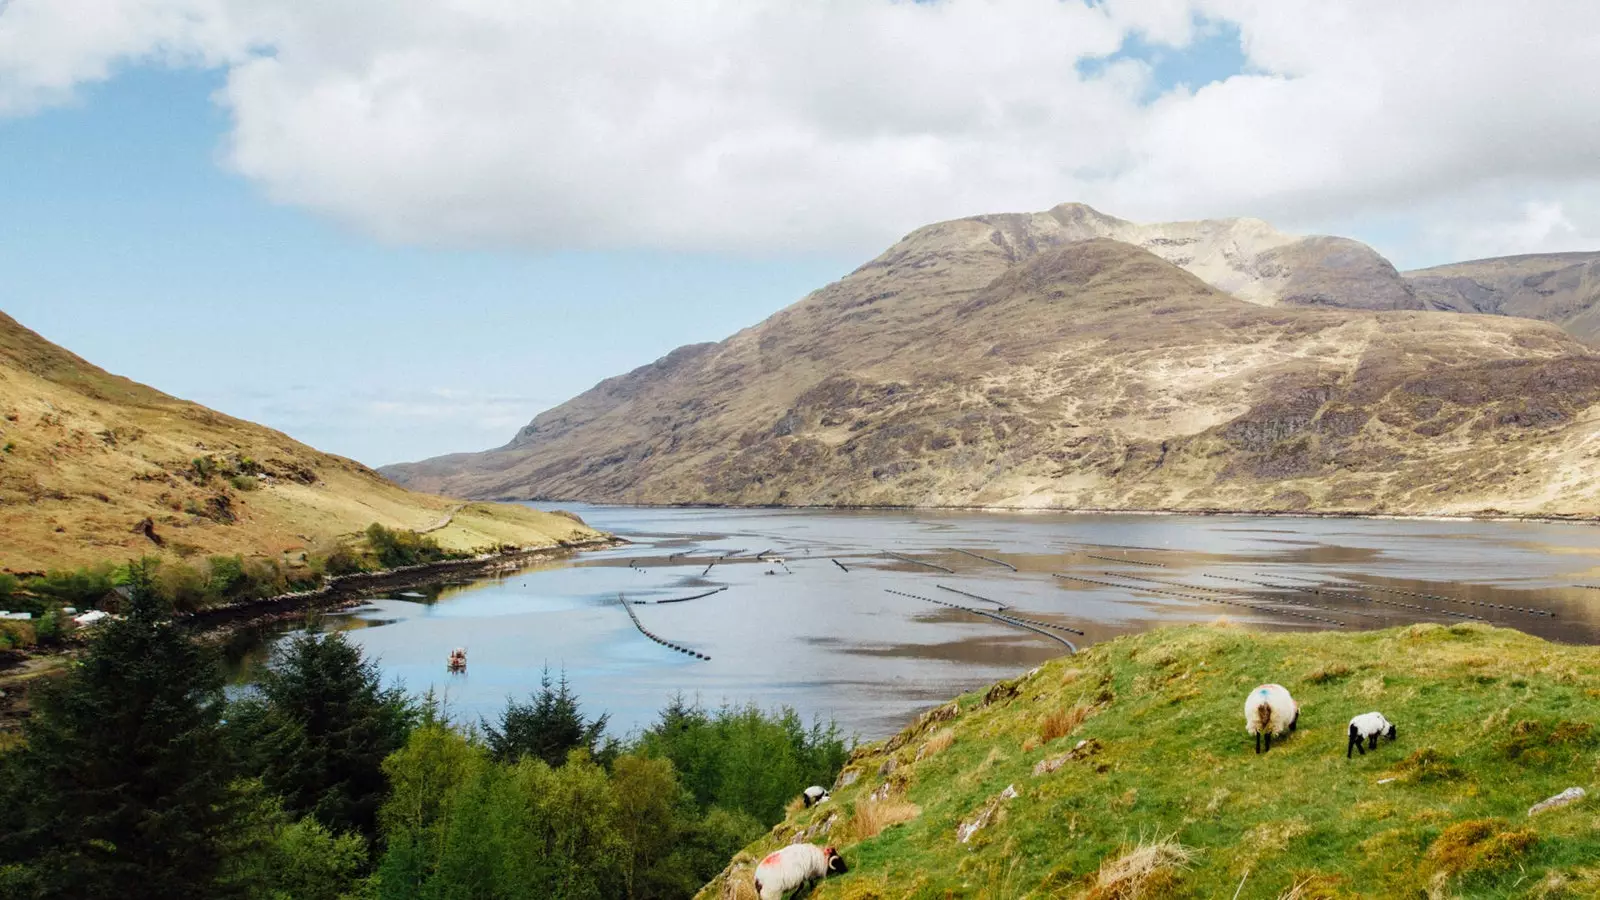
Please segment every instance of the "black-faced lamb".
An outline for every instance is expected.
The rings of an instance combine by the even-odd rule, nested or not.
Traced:
[[[780,900],[788,893],[802,886],[830,875],[847,871],[846,863],[834,848],[803,843],[790,845],[768,855],[757,865],[755,872],[755,884],[760,900]]]
[[[1351,757],[1351,750],[1359,751],[1363,755],[1369,750],[1376,750],[1380,736],[1386,736],[1392,741],[1397,739],[1397,727],[1386,719],[1380,712],[1375,711],[1353,717],[1349,724],[1347,751],[1347,760]],[[1367,747],[1362,747],[1364,741]]]
[[[1270,750],[1272,738],[1296,729],[1299,713],[1298,705],[1285,687],[1275,684],[1264,684],[1256,688],[1248,695],[1244,705],[1244,713],[1248,733],[1255,737],[1255,747],[1257,754]]]
[[[808,808],[827,801],[830,799],[830,794],[826,789],[820,786],[815,785],[806,788],[802,795],[804,806]]]

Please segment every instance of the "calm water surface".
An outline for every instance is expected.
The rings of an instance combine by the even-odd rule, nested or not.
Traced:
[[[1412,623],[1484,620],[1569,643],[1600,644],[1600,586],[1600,537],[1595,527],[1514,523],[900,511],[651,509],[562,505],[632,544],[500,577],[404,592],[331,617],[328,626],[346,631],[385,672],[416,693],[432,688],[460,721],[490,715],[536,686],[544,666],[564,671],[590,712],[608,711],[619,734],[647,723],[675,691],[713,705],[727,701],[789,704],[870,740],[894,731],[921,708],[1018,672],[1076,647],[1165,623],[1228,619],[1261,629],[1365,629]],[[276,629],[237,646],[233,678],[245,683],[284,632]],[[628,599],[643,629],[711,659],[703,660],[652,642],[637,630],[618,598]],[[469,648],[468,672],[448,675],[444,657],[455,645]],[[978,614],[975,608],[1014,618],[1007,622]],[[718,589],[700,599],[661,603]]]

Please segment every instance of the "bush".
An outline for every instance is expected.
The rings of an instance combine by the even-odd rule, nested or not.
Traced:
[[[787,802],[808,785],[831,783],[848,758],[848,750],[835,725],[815,722],[808,728],[792,708],[782,707],[767,714],[753,704],[722,707],[712,714],[677,697],[662,711],[658,722],[639,737],[636,752],[671,760],[701,809],[718,807],[744,812],[769,827],[782,819]]]
[[[230,484],[237,490],[244,492],[253,491],[258,489],[259,483],[258,479],[249,475],[234,475],[229,478]]]
[[[34,627],[37,640],[40,645],[52,647],[57,646],[61,643],[67,630],[63,623],[63,616],[57,611],[53,610],[46,613],[35,622]]]
[[[443,550],[432,537],[412,531],[387,528],[378,523],[372,523],[365,532],[370,549],[382,567],[393,568],[422,564],[450,558],[457,555]]]
[[[28,621],[8,619],[0,620],[0,650],[25,649],[35,646],[37,639],[34,625]]]
[[[73,571],[53,570],[45,575],[28,579],[26,585],[28,592],[41,600],[47,601],[57,606],[71,606],[80,609],[96,608],[116,586],[113,576],[114,570],[108,563],[91,567],[83,567]],[[38,613],[44,611],[42,607],[37,610],[30,610]]]

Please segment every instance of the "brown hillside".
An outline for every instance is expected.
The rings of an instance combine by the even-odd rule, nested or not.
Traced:
[[[1040,243],[1025,217],[996,215],[922,228],[861,269],[720,344],[689,346],[542,414],[503,449],[394,467],[386,472],[412,486],[482,497],[553,497],[614,501],[1278,510],[1414,513],[1596,514],[1600,509],[1592,435],[1600,392],[1600,358],[1552,326],[1530,321],[1439,313],[1258,305],[1237,300],[1151,253],[1111,239]]]
[[[1600,253],[1559,253],[1495,258],[1453,264],[1405,273],[1420,300],[1430,308],[1531,318],[1554,323],[1580,339],[1592,344],[1600,342]]]
[[[278,432],[212,411],[106,372],[54,345],[0,312],[0,568],[23,572],[126,558],[152,552],[270,554],[328,543],[377,521],[391,527],[424,529],[450,518],[450,524],[433,533],[444,545],[462,549],[507,543],[542,546],[595,534],[569,520],[517,507],[470,505],[401,489],[359,463],[315,451]]]

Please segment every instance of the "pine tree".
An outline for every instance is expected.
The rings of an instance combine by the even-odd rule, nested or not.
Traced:
[[[276,652],[272,665],[259,681],[259,698],[237,704],[232,717],[238,722],[239,753],[271,792],[281,796],[285,811],[295,818],[310,815],[335,834],[354,830],[372,839],[377,833],[377,811],[388,789],[381,767],[385,758],[404,745],[417,711],[399,687],[383,688],[377,666],[363,659],[360,650],[338,633],[320,634],[313,631],[292,638]]]
[[[553,769],[565,764],[571,749],[583,749],[604,764],[616,755],[616,748],[610,744],[601,747],[608,718],[605,713],[592,721],[585,722],[578,701],[563,672],[558,682],[553,683],[547,666],[541,675],[541,689],[524,704],[510,698],[496,725],[483,721],[487,744],[496,762],[514,762],[529,756],[542,760]]]
[[[223,853],[241,827],[242,804],[222,734],[222,673],[215,657],[174,626],[151,578],[153,565],[140,563],[130,566],[131,592],[125,618],[102,624],[84,659],[56,684],[43,689],[25,729],[25,745],[8,760],[5,821],[0,824],[0,865],[13,864],[11,889],[36,897],[121,898],[215,897],[224,893],[216,883]]]

